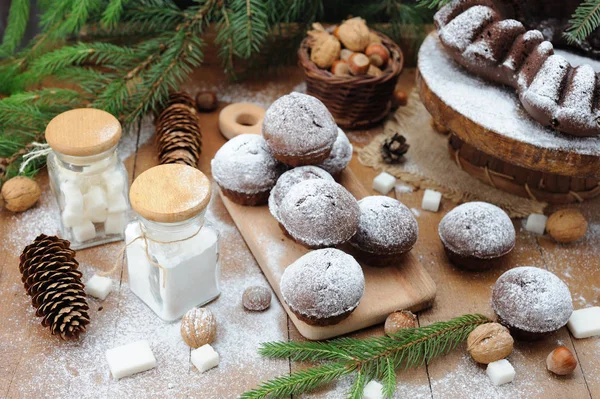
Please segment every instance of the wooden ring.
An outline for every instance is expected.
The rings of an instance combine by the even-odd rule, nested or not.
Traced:
[[[219,115],[219,128],[222,135],[229,139],[241,134],[262,134],[262,125],[265,113],[265,109],[257,105],[250,103],[233,103],[222,109]]]

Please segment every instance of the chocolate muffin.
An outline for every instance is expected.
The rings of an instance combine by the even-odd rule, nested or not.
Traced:
[[[332,176],[327,172],[319,167],[307,165],[292,169],[284,173],[280,176],[270,194],[268,202],[270,211],[276,220],[280,222],[279,214],[279,207],[285,196],[293,186],[302,181],[313,179],[321,179],[333,182],[334,180]]]
[[[496,206],[485,202],[470,202],[458,206],[444,216],[438,227],[438,232],[449,259],[454,265],[471,270],[482,270],[491,268],[498,264],[500,260],[514,248],[515,242],[515,229],[509,217],[503,210]]]
[[[336,140],[333,145],[331,152],[327,159],[318,165],[318,166],[331,174],[334,178],[338,179],[341,173],[348,165],[352,157],[353,151],[353,147],[344,132],[338,127],[338,134]]]
[[[497,280],[493,288],[491,304],[498,317],[500,322],[510,329],[512,335],[516,338],[531,340],[540,339],[558,330],[567,323],[573,311],[572,299],[571,294],[566,284],[554,274],[543,269],[534,267],[517,267],[506,272]]]
[[[361,261],[373,266],[390,266],[398,263],[402,255],[411,250],[417,240],[418,234],[418,224],[412,212],[403,204],[395,199],[385,196],[368,196],[358,202],[360,210],[359,226],[357,232],[350,241],[351,245],[357,249],[357,255]]]
[[[274,186],[282,173],[286,171],[287,167],[275,159],[270,153],[265,141],[262,136],[251,134],[242,134],[230,140],[219,149],[211,163],[213,177],[225,195],[234,202],[243,205],[261,205],[267,202],[270,191]]]
[[[312,249],[335,246],[347,242],[357,231],[360,213],[357,201],[345,188],[337,183],[320,179],[311,179],[299,183],[293,186],[283,200],[279,208],[279,216],[281,220],[281,224],[289,236],[301,244]]]
[[[311,325],[323,326],[336,324],[349,316],[358,305],[364,293],[365,282],[363,273],[360,266],[353,257],[339,250],[330,248],[313,251],[303,256],[286,268],[281,278],[280,285],[281,294],[286,304],[299,319]]]
[[[317,164],[327,159],[337,136],[337,127],[332,116],[323,103],[315,97],[295,92],[278,98],[267,110],[263,122],[263,135],[269,147],[275,158],[288,165],[295,166]]]

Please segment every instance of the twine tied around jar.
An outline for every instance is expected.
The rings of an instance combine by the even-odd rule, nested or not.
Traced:
[[[164,289],[167,276],[165,267],[151,259],[148,249],[148,241],[150,241],[159,244],[169,244],[186,241],[198,235],[205,223],[201,223],[201,224],[196,232],[189,236],[181,239],[168,241],[163,241],[150,238],[143,230],[141,222],[139,222],[140,234],[122,247],[119,251],[116,261],[112,268],[107,271],[96,273],[101,276],[109,276],[121,266],[124,254],[127,248],[128,247],[139,239],[143,239],[145,246],[145,252],[148,262],[162,271],[164,276],[162,286]]]

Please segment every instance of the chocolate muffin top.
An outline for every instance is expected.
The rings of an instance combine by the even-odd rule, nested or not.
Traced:
[[[255,194],[269,190],[275,185],[278,178],[287,168],[272,156],[263,137],[253,134],[242,134],[231,139],[220,148],[211,162],[212,173],[216,182],[225,189],[247,194]]]
[[[318,179],[311,179],[299,183],[293,186],[283,200],[279,208],[279,215],[282,224],[289,234],[296,240],[311,248],[320,248],[337,245],[348,241],[357,231],[360,211],[356,199],[342,186],[334,182]]]
[[[364,293],[365,282],[363,273],[360,266],[353,257],[337,249],[330,248],[313,251],[303,256],[286,268],[281,278],[280,285],[281,292],[284,300],[293,311],[307,317],[321,319],[334,317],[353,310],[357,307]]]
[[[448,249],[458,255],[483,259],[488,259],[501,256],[511,251],[515,244],[515,229],[509,217],[503,210],[496,206],[485,202],[469,202],[455,208],[445,215],[438,227],[438,232],[441,240]]]
[[[571,293],[565,283],[554,274],[543,269],[534,267],[517,267],[506,272],[498,278],[493,288],[491,305],[498,316],[508,325],[531,333],[542,333],[555,331],[565,325],[573,312]]]
[[[321,179],[333,182],[334,180],[330,174],[317,166],[303,166],[292,169],[282,174],[279,178],[269,197],[269,209],[272,215],[279,221],[279,207],[283,199],[292,187],[302,181],[313,179]]]
[[[386,196],[368,196],[358,202],[360,210],[359,226],[357,232],[350,241],[352,245],[366,252],[386,255],[406,252],[412,248],[417,241],[418,233],[418,224],[412,212],[403,204],[397,200]]]
[[[345,169],[351,160],[353,152],[353,147],[344,132],[338,127],[338,134],[336,140],[333,145],[331,152],[328,158],[320,164],[318,166],[333,175],[337,175]]]
[[[270,149],[277,154],[281,154],[289,156],[302,156],[320,152],[325,148],[331,148],[337,137],[337,127],[332,116],[323,103],[315,97],[304,94],[293,92],[278,99],[267,109],[263,122],[263,135]]]

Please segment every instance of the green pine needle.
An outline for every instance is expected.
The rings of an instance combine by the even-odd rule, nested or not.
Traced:
[[[453,0],[418,0],[418,6],[421,7],[426,7],[430,9],[437,9],[442,7],[451,2]]]
[[[583,41],[595,30],[600,26],[600,0],[585,0],[580,4],[571,17],[569,21],[569,28],[565,31],[564,35],[568,42],[572,44]]]
[[[25,31],[26,30],[30,12],[30,4],[29,0],[12,0],[11,3],[8,16],[7,25],[5,29],[2,43],[0,46],[0,53],[5,57],[13,54],[22,41]]]
[[[112,29],[116,28],[121,19],[124,12],[124,6],[128,0],[110,0],[104,11],[102,15],[101,24],[105,27]]]
[[[331,382],[353,371],[357,371],[357,377],[348,393],[348,398],[361,399],[366,383],[373,379],[382,380],[386,397],[392,397],[396,384],[396,370],[402,368],[417,367],[434,358],[449,352],[466,340],[468,335],[478,326],[492,321],[486,317],[478,314],[461,316],[446,322],[437,322],[428,326],[401,330],[394,335],[374,337],[363,339],[343,338],[322,342],[274,342],[264,343],[259,350],[260,355],[273,358],[286,358],[299,361],[323,361],[327,363],[285,376],[279,377],[262,384],[257,388],[242,395],[245,399],[276,398],[310,391],[321,385]]]

